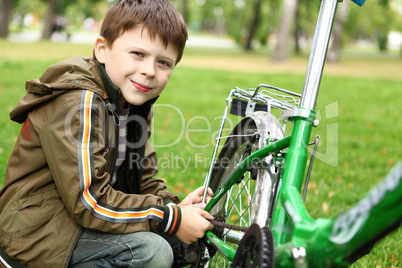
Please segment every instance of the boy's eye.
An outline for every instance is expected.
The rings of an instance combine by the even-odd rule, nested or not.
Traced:
[[[159,60],[158,63],[163,65],[167,67],[170,67],[171,65],[171,63],[163,60]]]
[[[132,54],[137,56],[142,57],[144,56],[143,53],[135,51],[131,52]]]

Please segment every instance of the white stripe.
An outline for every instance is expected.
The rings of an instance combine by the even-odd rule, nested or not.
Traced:
[[[83,133],[82,142],[83,148],[86,152],[87,150],[87,155],[88,159],[84,159],[83,157],[83,167],[85,167],[85,162],[88,162],[88,169],[89,181],[89,185],[85,185],[84,189],[89,189],[92,179],[91,174],[92,176],[91,171],[89,149],[89,144],[84,144],[85,137],[88,136],[91,132],[91,121],[90,119],[88,123],[86,120],[87,120],[86,113],[86,109],[89,109],[89,118],[91,118],[92,114],[91,108],[92,102],[92,98],[90,98],[90,100],[89,107],[85,101],[85,107],[84,112],[85,113],[84,120],[84,131],[85,131],[87,125],[89,125],[88,132],[85,132]],[[86,93],[85,100],[87,100],[88,94],[92,93],[90,91],[86,91]],[[85,176],[85,169],[84,172],[83,176],[84,180],[84,183],[86,183]]]
[[[84,126],[86,126],[88,123],[89,128],[88,129],[88,133],[86,133],[89,138],[88,141],[88,143],[85,148],[87,152],[87,156],[88,168],[89,169],[87,173],[89,176],[89,183],[88,188],[89,188],[92,182],[92,170],[90,154],[90,139],[92,128],[91,120],[92,116],[92,97],[91,95],[89,106],[88,104],[87,109],[89,109],[89,113],[88,120],[90,122],[84,122]],[[87,91],[87,94],[89,94],[93,92]],[[85,118],[86,120],[86,117]]]
[[[92,200],[96,203],[97,203],[96,199],[90,194],[89,189],[91,185],[92,179],[91,167],[90,154],[89,149],[90,151],[90,139],[88,139],[88,143],[84,145],[84,143],[85,137],[90,136],[90,135],[92,128],[91,122],[92,112],[92,97],[93,93],[90,91],[86,91],[84,107],[84,114],[85,112],[84,121],[84,131],[86,130],[86,126],[88,125],[88,132],[83,132],[81,144],[83,145],[83,150],[87,151],[87,159],[82,158],[83,167],[85,167],[85,162],[89,163],[88,164],[88,171],[87,173],[89,177],[88,184],[87,186],[86,184],[87,180],[85,179],[85,175],[86,173],[84,169],[83,170],[82,178],[84,179],[84,188],[88,193],[88,194]],[[88,105],[86,101],[89,94],[91,94],[91,96],[89,104]],[[89,110],[88,122],[87,120],[86,113],[86,109],[90,109]],[[87,201],[89,206],[91,206],[95,211],[95,209],[91,204],[89,201]],[[84,199],[86,199],[85,195],[84,194]]]
[[[152,208],[145,209],[140,211],[116,211],[99,205],[97,201],[91,194],[89,190],[91,186],[92,182],[92,165],[90,153],[90,139],[88,139],[88,143],[86,144],[83,143],[86,137],[90,137],[92,129],[91,120],[93,115],[92,107],[93,99],[92,97],[93,93],[87,90],[85,97],[84,109],[85,117],[84,115],[83,133],[81,142],[82,148],[79,149],[87,153],[87,160],[83,156],[81,160],[82,166],[82,170],[83,174],[81,174],[82,178],[84,181],[84,192],[82,193],[85,200],[88,205],[92,208],[94,212],[105,217],[112,219],[147,219],[151,215],[158,218],[162,220],[164,218],[153,212],[154,210],[162,213],[163,215],[163,210]],[[113,213],[119,214],[130,213],[138,214],[142,213],[146,213],[146,216],[137,217],[133,216],[129,217],[114,217],[110,215],[105,214],[96,209],[96,206]],[[89,198],[96,204],[95,208],[92,204],[87,198]],[[85,177],[86,173],[88,176],[88,185]],[[88,96],[91,96],[89,102],[86,101]],[[85,112],[89,112],[88,119]],[[83,193],[87,192],[89,197],[88,197]],[[86,131],[86,127],[88,127],[88,131]],[[85,166],[89,169],[85,170]],[[89,164],[86,166],[85,163]],[[90,109],[89,111],[86,109]],[[84,156],[84,154],[81,155]]]
[[[90,194],[89,190],[92,180],[90,154],[90,145],[89,147],[90,138],[88,139],[88,143],[84,145],[85,138],[90,136],[92,125],[91,127],[92,107],[92,95],[90,99],[89,104],[87,102],[87,98],[89,94],[94,94],[90,91],[86,91],[84,101],[85,99],[83,110],[84,114],[83,119],[84,120],[83,127],[83,131],[82,138],[81,142],[82,148],[79,148],[83,151],[86,151],[87,156],[86,160],[83,153],[82,155],[82,169],[83,173],[81,176],[84,182],[84,190],[82,194],[84,199],[86,200],[86,196],[85,196],[84,192],[87,192],[90,198],[97,204],[97,202],[94,197]],[[89,206],[96,211],[96,210],[89,201],[86,201]],[[88,108],[89,110],[88,121],[86,114]],[[85,166],[86,161],[88,163],[87,170],[85,170],[86,164]],[[88,183],[87,185],[86,174],[88,174]],[[86,131],[86,127],[88,124],[88,131]]]
[[[120,128],[119,131],[120,136],[119,134],[120,137],[125,137],[126,135],[126,131],[127,133],[125,126],[124,128]]]
[[[6,268],[12,268],[12,266],[10,266],[0,255],[0,260],[2,264],[4,264]]]
[[[101,208],[103,209],[113,213],[119,214],[130,213],[135,213],[133,214],[138,213],[138,214],[142,213],[146,213],[151,214],[156,216],[157,214],[150,212],[151,211],[155,211],[153,210],[157,211],[164,212],[155,208],[150,208],[145,210],[137,211],[128,211],[130,210],[124,211],[117,211],[113,210],[103,207]],[[107,216],[109,215],[104,215]],[[100,213],[99,211],[98,213]],[[109,217],[111,217],[110,215]]]
[[[164,231],[164,233],[167,233],[171,225],[173,218],[173,210],[172,206],[168,206],[169,210],[169,217],[168,222]]]

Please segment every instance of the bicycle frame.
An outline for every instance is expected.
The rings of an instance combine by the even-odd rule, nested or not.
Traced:
[[[372,244],[392,229],[399,225],[402,217],[402,163],[398,164],[388,175],[383,182],[376,186],[367,196],[346,212],[333,219],[313,219],[309,214],[301,197],[301,191],[306,169],[308,146],[312,129],[315,124],[315,114],[314,109],[317,97],[330,36],[337,5],[337,0],[322,0],[318,21],[299,108],[286,111],[286,117],[294,123],[293,134],[270,144],[247,157],[234,171],[224,185],[219,188],[205,208],[208,212],[217,203],[234,184],[239,182],[252,164],[260,161],[269,155],[277,153],[287,148],[281,181],[277,195],[275,207],[270,227],[274,235],[276,256],[275,267],[294,267],[295,263],[305,267],[306,265],[314,267],[347,266],[361,256],[364,249]],[[232,249],[210,231],[205,234],[207,239],[224,257],[233,262],[236,251]],[[360,6],[365,1],[357,1]]]

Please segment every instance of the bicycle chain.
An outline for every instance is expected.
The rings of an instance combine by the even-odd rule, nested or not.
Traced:
[[[217,214],[213,215],[214,216],[214,220],[209,220],[213,226],[212,233],[218,237],[218,238],[222,239],[224,234],[224,228],[228,229],[245,232],[247,229],[247,227],[243,227],[229,224],[225,223],[226,216],[224,210],[220,210]],[[207,242],[205,238],[198,240],[199,247],[201,252],[205,253],[206,248],[208,251],[208,257],[204,254],[200,254],[198,262],[196,266],[197,267],[204,267],[210,258],[211,258],[216,254],[216,250],[214,246]]]
[[[216,220],[209,220],[213,225],[219,229],[227,228],[232,230],[245,232],[248,228],[249,227],[244,227],[235,225],[227,224],[227,223]]]

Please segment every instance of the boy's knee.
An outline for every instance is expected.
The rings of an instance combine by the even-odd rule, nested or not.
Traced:
[[[156,267],[154,268],[171,267],[173,264],[174,258],[172,249],[169,243],[162,237],[158,235],[153,233],[148,233],[151,234],[148,238],[149,240],[143,244],[147,248],[142,252],[147,252],[144,257],[148,259],[145,262],[149,263],[145,267]]]
[[[173,264],[174,258],[173,251],[170,245],[164,238],[160,237],[161,239],[161,241],[159,249],[155,251],[155,255],[162,255],[158,258],[161,262],[161,266],[158,267],[171,267]],[[156,267],[158,266],[154,266],[152,267]]]

